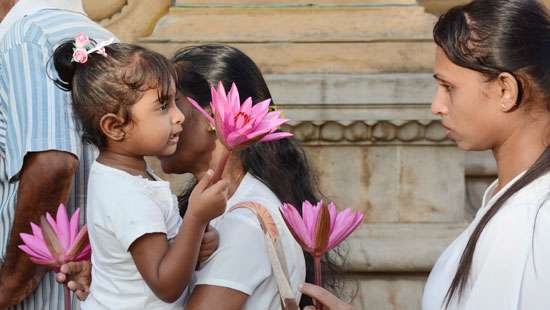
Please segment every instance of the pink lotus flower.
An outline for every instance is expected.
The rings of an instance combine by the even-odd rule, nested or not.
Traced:
[[[81,48],[85,47],[91,43],[91,42],[88,36],[83,33],[78,33],[76,37],[75,38],[75,44],[76,48]]]
[[[63,263],[85,260],[89,260],[91,255],[91,248],[88,237],[87,229],[85,225],[79,230],[79,225],[80,209],[77,209],[69,220],[65,206],[60,204],[57,211],[56,220],[48,213],[41,216],[40,223],[40,227],[32,222],[30,223],[33,234],[20,233],[20,236],[24,243],[23,245],[18,245],[20,249],[29,255],[30,260],[36,264],[45,265],[51,267],[57,272]],[[64,308],[67,310],[71,309],[70,291],[65,284],[64,293]]]
[[[326,205],[321,201],[314,205],[308,201],[304,201],[302,205],[302,212],[303,216],[301,216],[295,207],[290,204],[284,203],[281,209],[284,218],[294,236],[305,250],[315,256],[321,256],[336,246],[349,236],[359,225],[362,221],[364,217],[363,213],[348,208],[340,212],[336,211],[336,206],[332,202]]]
[[[88,53],[86,49],[84,48],[76,48],[73,52],[72,61],[83,64],[87,62],[88,58]]]
[[[286,223],[294,237],[305,251],[311,254],[314,258],[315,272],[315,284],[321,286],[321,257],[340,243],[345,239],[360,225],[364,218],[364,214],[348,208],[340,212],[336,211],[336,206],[332,202],[327,205],[321,201],[314,206],[308,201],[304,201],[302,205],[302,217],[295,207],[285,202],[281,207],[281,212]],[[321,303],[316,302],[316,309],[322,309]]]
[[[288,121],[287,119],[281,118],[280,111],[269,112],[269,106],[271,98],[252,105],[252,98],[247,98],[241,105],[239,93],[236,85],[233,83],[229,93],[226,93],[225,88],[220,80],[217,88],[211,87],[211,108],[214,118],[207,112],[193,99],[188,97],[189,102],[206,117],[210,124],[215,129],[218,138],[226,148],[214,171],[211,181],[213,183],[217,182],[221,177],[226,163],[232,151],[236,149],[242,149],[256,142],[264,142],[277,140],[292,136],[292,134],[287,132],[276,132],[279,126]]]
[[[91,248],[89,243],[87,229],[85,225],[78,231],[79,221],[80,209],[76,210],[69,221],[66,209],[64,205],[60,204],[56,216],[56,220],[48,213],[41,217],[40,226],[30,222],[33,234],[20,233],[20,236],[24,243],[23,245],[19,245],[20,249],[29,255],[31,261],[37,264],[49,266],[58,272],[60,266],[65,263],[74,261],[89,260],[91,253]]]
[[[276,132],[279,126],[288,121],[287,119],[281,118],[280,111],[269,112],[269,106],[271,99],[264,100],[252,106],[252,98],[248,98],[241,104],[237,86],[233,83],[229,93],[226,92],[222,82],[219,82],[217,90],[212,86],[211,89],[211,107],[214,117],[210,116],[194,99],[188,98],[192,105],[202,113],[208,120],[211,126],[215,128],[219,139],[230,151],[240,147],[244,147],[253,142],[263,142],[276,140],[291,136],[293,134],[286,132]]]

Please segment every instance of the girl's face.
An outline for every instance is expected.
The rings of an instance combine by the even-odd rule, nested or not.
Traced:
[[[149,156],[167,156],[173,154],[176,150],[182,128],[182,124],[185,118],[183,113],[179,110],[175,104],[174,98],[175,92],[175,86],[172,84],[171,93],[165,102],[160,102],[157,89],[151,89],[146,91],[141,99],[131,107],[130,111],[132,120],[128,125],[127,135],[125,139],[129,140],[127,145],[131,145],[134,153]]]
[[[442,49],[438,47],[436,53],[436,59],[434,69],[434,77],[438,84],[437,91],[431,105],[431,112],[441,117],[442,123],[447,130],[448,137],[456,142],[460,148],[467,150],[484,150],[491,149],[501,144],[510,133],[513,124],[512,113],[505,113],[502,108],[503,99],[502,90],[498,81],[487,81],[486,77],[479,72],[458,66],[451,62]]]
[[[195,172],[208,169],[209,164],[212,159],[212,154],[215,148],[215,143],[216,137],[215,132],[211,130],[210,126],[206,119],[197,111],[192,106],[182,93],[177,92],[176,97],[176,105],[186,116],[186,120],[183,125],[176,151],[175,153],[170,156],[160,158],[163,171],[167,173],[176,173],[178,174],[191,172]]]

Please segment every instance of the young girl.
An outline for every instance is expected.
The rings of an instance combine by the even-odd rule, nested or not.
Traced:
[[[91,167],[88,186],[87,219],[92,251],[92,282],[90,295],[82,305],[82,309],[172,309],[181,308],[177,301],[184,291],[196,264],[201,241],[209,220],[224,212],[227,193],[227,182],[221,181],[209,187],[211,172],[205,176],[191,195],[188,212],[182,222],[178,214],[177,203],[166,181],[159,180],[147,166],[143,156],[170,156],[176,149],[184,116],[175,105],[174,71],[168,61],[159,54],[134,45],[94,43],[82,34],[75,39],[61,44],[55,51],[53,59],[59,78],[55,83],[71,93],[73,108],[83,127],[83,138],[98,147],[100,154]]]

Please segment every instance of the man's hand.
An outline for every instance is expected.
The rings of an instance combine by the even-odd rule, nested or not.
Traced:
[[[82,261],[80,262],[72,262],[62,265],[58,274],[57,272],[56,279],[60,284],[66,284],[69,289],[75,293],[78,299],[82,301],[86,299],[89,294],[89,290],[91,282],[91,261]]]
[[[209,258],[217,249],[219,245],[219,235],[217,230],[213,227],[209,225],[203,237],[200,248],[199,255],[199,261],[201,264]]]

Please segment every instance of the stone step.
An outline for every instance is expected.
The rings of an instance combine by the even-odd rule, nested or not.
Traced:
[[[265,76],[275,103],[285,111],[285,115],[297,123],[291,125],[304,126],[304,122],[315,122],[327,120],[332,120],[340,122],[334,126],[350,127],[352,122],[357,121],[399,120],[404,121],[437,119],[431,112],[429,106],[435,90],[435,82],[430,74],[410,74],[398,73],[396,74],[327,74],[323,75],[299,74],[274,75],[270,74]]]
[[[410,42],[383,42],[361,43],[347,43],[343,42],[331,43],[230,43],[229,44],[241,50],[251,57],[265,73],[293,74],[298,73],[344,73],[349,74],[411,72],[431,72],[435,53],[435,45],[430,41],[412,41]],[[176,51],[187,46],[212,42],[197,42],[191,43],[153,40],[149,39],[142,39],[139,43],[144,46],[160,52],[168,57],[172,57]]]
[[[408,224],[402,223],[388,224],[380,223],[368,223],[362,225],[357,231],[353,233],[347,241],[350,252],[347,260],[346,271],[357,272],[429,272],[437,259],[448,245],[464,230],[466,223],[443,223],[439,224],[425,223],[412,223]]]
[[[347,42],[389,42],[407,40],[431,40],[431,31],[435,21],[434,17],[425,13],[422,7],[417,6],[405,7],[394,6],[381,8],[364,7],[296,8],[181,8],[175,7],[171,8],[169,14],[160,20],[152,36],[146,39],[150,41],[194,42],[272,43],[277,42],[326,42],[330,43]]]
[[[266,6],[302,6],[306,5],[310,6],[321,5],[327,5],[344,6],[348,5],[361,6],[372,6],[377,5],[381,6],[410,5],[416,4],[415,0],[175,0],[175,6],[209,6],[230,5],[234,6],[243,5]]]
[[[384,105],[405,104],[429,104],[435,92],[435,82],[431,74],[423,73],[395,73],[393,74],[266,74],[265,78],[272,94],[278,103],[290,106],[317,106],[378,104]]]
[[[171,7],[167,15],[160,20],[151,36],[141,39],[139,43],[171,57],[175,51],[186,46],[209,43],[221,43],[233,45],[242,50],[254,59],[265,73],[293,74],[298,73],[338,73],[355,74],[389,72],[430,72],[435,50],[431,35],[435,17],[424,12],[423,8],[405,0],[403,5],[390,5],[346,7],[341,6],[313,7]]]

